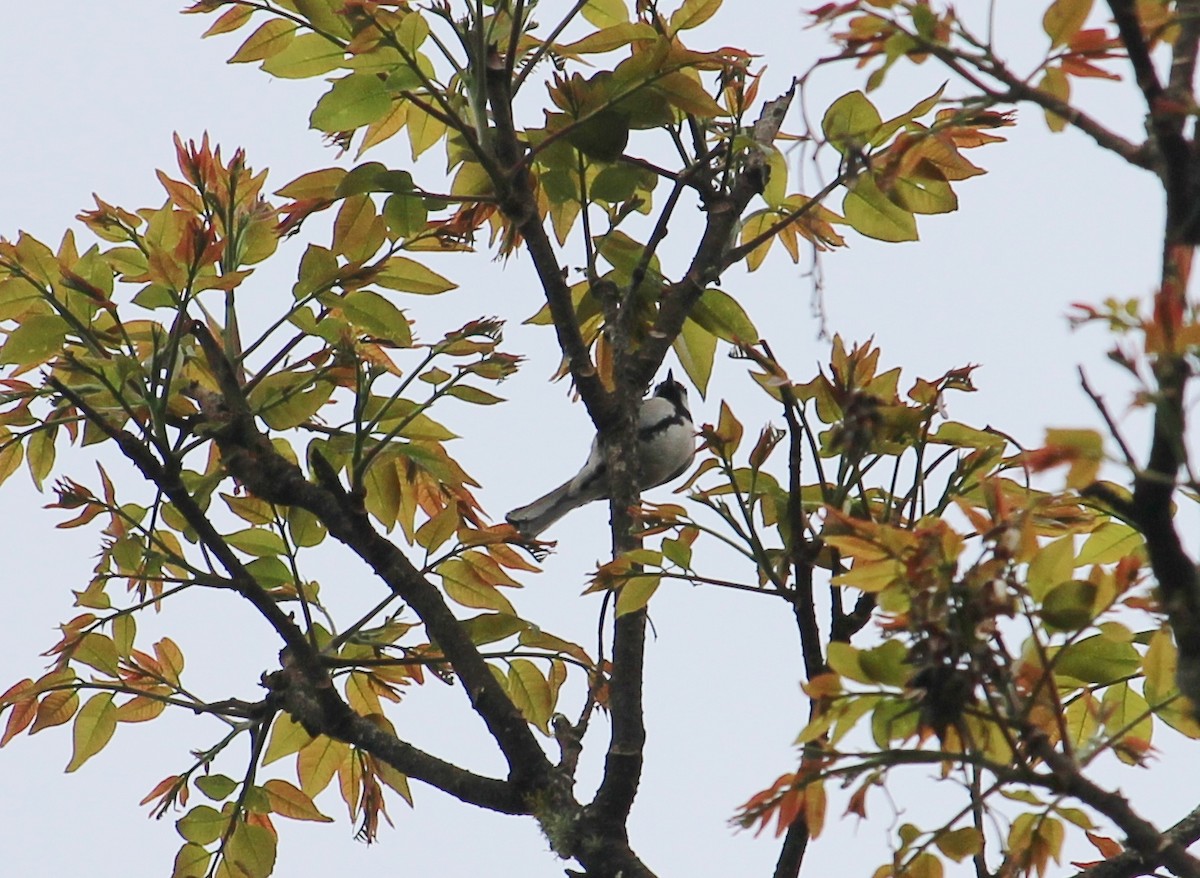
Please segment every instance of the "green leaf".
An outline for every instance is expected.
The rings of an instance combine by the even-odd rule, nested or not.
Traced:
[[[479,388],[460,384],[452,387],[447,391],[447,395],[478,405],[492,405],[506,401],[504,399]]]
[[[414,10],[406,13],[401,21],[399,26],[396,30],[396,38],[400,45],[411,55],[416,55],[418,50],[430,33],[430,29],[428,23],[423,16]]]
[[[829,643],[827,660],[831,669],[843,677],[862,683],[869,683],[870,679],[861,664],[861,652],[850,644],[838,641]]]
[[[1029,564],[1026,580],[1026,586],[1034,600],[1044,600],[1050,589],[1060,583],[1073,578],[1072,574],[1076,566],[1074,550],[1074,537],[1069,535],[1053,541],[1041,547]]]
[[[616,609],[618,617],[641,610],[645,607],[659,586],[661,578],[659,575],[637,575],[629,578],[622,586],[618,594]]]
[[[331,381],[320,379],[313,381],[313,373],[278,372],[260,381],[250,394],[251,406],[270,428],[277,430],[290,429],[311,420],[330,398],[335,386]]]
[[[275,865],[277,840],[274,832],[260,825],[239,822],[235,827],[224,854],[226,862],[237,864],[237,878],[266,878],[271,875]]]
[[[723,340],[735,344],[752,344],[758,341],[760,337],[759,332],[742,307],[732,296],[717,288],[708,288],[701,295],[689,317],[699,325]]]
[[[175,858],[173,870],[171,878],[203,878],[207,876],[211,855],[204,847],[188,841],[180,849]]]
[[[320,544],[325,538],[327,531],[324,523],[308,510],[298,506],[288,507],[288,527],[292,542],[299,547],[311,547]]]
[[[593,25],[599,28],[604,28],[630,21],[627,3],[623,0],[587,0],[581,11],[584,18]]]
[[[329,289],[336,280],[338,273],[338,265],[336,256],[330,250],[310,243],[301,259],[297,282],[293,287],[293,295],[298,300]]]
[[[379,294],[368,290],[356,290],[346,294],[341,301],[342,311],[352,324],[364,330],[370,335],[387,340],[401,347],[409,347],[413,343],[409,322],[402,311],[389,301]]]
[[[723,0],[684,0],[683,4],[670,15],[668,31],[672,35],[680,31],[694,28],[699,26],[712,17],[721,7]]]
[[[383,82],[372,73],[355,73],[336,81],[330,90],[319,100],[310,117],[310,123],[313,128],[332,133],[352,130],[369,124],[384,116],[391,107],[392,100]]]
[[[1079,580],[1068,580],[1055,586],[1046,594],[1041,611],[1041,617],[1048,626],[1063,631],[1071,631],[1080,629],[1091,623],[1095,616],[1094,606],[1098,590],[1096,585],[1090,582]]]
[[[4,343],[0,348],[0,364],[10,364],[20,366],[29,366],[43,363],[61,350],[68,328],[67,323],[56,315],[37,315],[22,320],[8,335]]]
[[[95,632],[91,632],[83,637],[74,652],[73,658],[111,677],[116,677],[119,673],[118,669],[119,655],[113,640],[106,636]]]
[[[285,554],[287,549],[282,537],[277,533],[261,528],[250,528],[226,536],[225,540],[233,547],[248,554],[260,557],[275,556]]]
[[[315,30],[323,31],[336,36],[348,37],[350,32],[346,18],[338,14],[343,5],[342,0],[291,0],[295,7],[313,26]]]
[[[707,91],[699,81],[682,72],[676,72],[658,78],[655,83],[655,88],[666,97],[670,104],[685,113],[704,118],[710,118],[726,115],[725,111]]]
[[[438,294],[457,288],[457,285],[418,262],[404,256],[393,256],[385,262],[382,270],[375,280],[380,286],[400,291],[421,294]]]
[[[860,652],[858,658],[859,664],[870,681],[895,687],[903,686],[910,676],[911,666],[907,664],[908,650],[899,639],[890,639],[876,647]]]
[[[915,176],[898,177],[894,182],[894,197],[903,208],[913,213],[926,215],[947,213],[957,210],[958,204],[957,197],[947,180],[934,177],[913,175]]]
[[[195,786],[209,798],[215,801],[221,801],[229,797],[239,786],[238,782],[227,776],[219,774],[199,776],[195,781]]]
[[[75,771],[105,746],[111,739],[117,725],[116,707],[113,702],[113,693],[105,693],[95,694],[87,701],[76,716],[73,729],[73,755],[66,769],[68,773]]]
[[[508,685],[507,689],[514,704],[529,723],[549,735],[549,722],[554,706],[554,699],[546,678],[532,661],[520,658],[509,661]]]
[[[131,653],[136,636],[136,621],[132,612],[116,617],[112,622],[113,642],[117,652],[122,657],[128,657]]]
[[[1005,446],[1005,439],[993,433],[978,429],[953,421],[948,421],[941,424],[936,431],[930,438],[932,442],[959,447],[978,448],[999,448]]]
[[[912,213],[896,205],[879,189],[869,174],[864,174],[856,179],[847,193],[843,202],[842,211],[846,220],[855,230],[868,237],[891,242],[916,241],[918,237],[915,218]]]
[[[690,318],[685,320],[681,331],[672,344],[673,349],[688,377],[696,387],[702,397],[704,396],[711,376],[717,345],[717,336]]]
[[[1103,695],[1101,712],[1106,733],[1120,740],[1131,737],[1147,744],[1151,741],[1153,732],[1153,720],[1146,700],[1124,681],[1107,689]],[[1117,747],[1117,757],[1127,764],[1136,764],[1137,758]]]
[[[298,26],[294,23],[281,18],[272,18],[255,30],[229,59],[229,63],[245,63],[263,60],[283,51],[293,41]]]
[[[369,162],[358,166],[346,173],[337,186],[336,197],[346,197],[354,195],[379,192],[398,193],[412,193],[415,188],[411,173],[403,170],[390,170],[380,162]]]
[[[609,108],[605,108],[572,125],[566,136],[567,141],[588,157],[603,162],[612,162],[622,155],[628,142],[630,128],[628,115],[620,110]]]
[[[1066,646],[1057,653],[1052,666],[1056,673],[1088,683],[1108,685],[1135,674],[1141,668],[1141,656],[1131,643],[1112,639],[1103,635],[1094,635],[1076,643]]]
[[[390,231],[398,237],[407,238],[424,230],[428,221],[428,209],[423,198],[415,195],[397,193],[389,196],[384,205],[383,216]]]
[[[338,68],[343,62],[346,50],[317,33],[305,33],[296,37],[281,51],[275,53],[263,61],[261,69],[274,76],[287,79],[298,79],[319,76]]]
[[[841,153],[854,152],[870,141],[871,137],[882,122],[879,112],[862,91],[854,91],[841,96],[827,110],[822,121],[822,131],[831,145]]]
[[[486,613],[464,620],[462,624],[473,644],[480,645],[501,641],[528,628],[528,623],[514,615],[503,613]]]
[[[1110,521],[1103,524],[1090,534],[1084,543],[1075,562],[1076,566],[1113,563],[1127,556],[1144,554],[1144,540],[1138,531],[1132,527],[1123,523]]]
[[[33,481],[40,492],[46,478],[50,473],[56,458],[56,429],[40,429],[28,439],[26,450],[26,461]]]

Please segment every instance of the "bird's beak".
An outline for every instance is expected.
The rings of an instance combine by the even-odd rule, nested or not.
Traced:
[[[668,374],[665,381],[669,384],[673,384],[676,383],[673,377],[673,369],[669,369]]]

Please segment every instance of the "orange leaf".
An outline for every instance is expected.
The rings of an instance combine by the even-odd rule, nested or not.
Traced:
[[[1112,839],[1085,830],[1085,834],[1088,839],[1100,852],[1106,859],[1114,857],[1122,853],[1124,849],[1120,843]]]
[[[333,822],[333,819],[321,813],[316,807],[311,798],[298,788],[283,779],[272,779],[263,784],[272,812],[292,819],[319,822]]]
[[[39,707],[35,699],[30,699],[17,703],[14,707],[2,737],[0,737],[0,748],[30,725]]]
[[[139,805],[144,805],[163,796],[173,789],[179,782],[179,775],[173,775],[165,778],[156,785],[139,803]]]

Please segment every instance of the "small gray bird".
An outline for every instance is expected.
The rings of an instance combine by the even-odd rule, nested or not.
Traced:
[[[695,448],[695,430],[687,404],[687,391],[668,371],[667,377],[641,405],[638,417],[638,452],[642,489],[659,486],[680,476],[691,465]],[[586,462],[578,473],[564,484],[542,497],[507,514],[506,520],[526,537],[535,537],[572,510],[591,502],[610,497],[605,456],[597,438],[593,442]]]

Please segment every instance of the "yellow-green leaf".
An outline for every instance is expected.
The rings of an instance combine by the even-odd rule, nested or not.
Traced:
[[[508,692],[514,704],[526,719],[545,734],[549,734],[549,721],[554,707],[552,695],[547,680],[535,664],[528,659],[514,659],[509,662],[508,685]]]
[[[220,838],[228,825],[229,818],[209,805],[197,805],[175,823],[177,830],[184,839],[198,845],[205,845],[210,844]]]
[[[299,751],[313,741],[313,737],[299,724],[286,715],[280,715],[275,719],[272,729],[270,738],[263,757],[263,766],[286,756]]]
[[[973,827],[963,827],[940,834],[936,842],[938,849],[956,862],[960,862],[966,858],[975,854],[982,850],[982,839],[978,830]]]
[[[629,21],[629,10],[625,0],[587,0],[582,9],[582,15],[588,22],[597,27],[602,28],[608,27]]]
[[[630,578],[623,584],[618,594],[616,610],[618,617],[643,609],[658,588],[661,577],[657,575],[638,575]]]
[[[251,34],[229,60],[229,63],[244,63],[263,60],[284,50],[293,41],[298,25],[281,18],[271,18]]]
[[[1035,600],[1042,600],[1050,589],[1062,582],[1073,578],[1072,574],[1076,566],[1074,550],[1074,538],[1069,535],[1053,541],[1041,547],[1029,564],[1026,580],[1026,586]]]
[[[73,732],[73,755],[65,771],[73,772],[83,765],[86,761],[100,751],[111,739],[117,725],[116,708],[113,702],[113,694],[106,692],[94,695],[86,702],[76,717]]]
[[[670,15],[668,32],[674,34],[680,31],[698,27],[714,15],[722,5],[722,0],[684,0],[683,4]]]
[[[752,344],[758,341],[760,336],[755,326],[739,303],[731,296],[718,288],[708,288],[702,294],[690,316],[698,324],[721,339],[734,344]]]
[[[1070,100],[1070,82],[1064,71],[1059,67],[1048,67],[1038,85],[1039,90],[1047,93],[1065,103]],[[1068,123],[1065,118],[1047,109],[1044,113],[1047,126],[1052,132],[1061,132],[1066,128]]]
[[[188,841],[181,847],[176,856],[171,878],[204,878],[208,873],[208,869],[211,858],[211,854],[202,846]]]
[[[1144,541],[1139,532],[1131,526],[1119,522],[1111,521],[1103,524],[1090,534],[1085,541],[1075,562],[1077,566],[1096,564],[1107,564],[1115,562],[1126,556],[1141,553],[1144,548]]]
[[[717,345],[717,336],[689,317],[685,322],[681,331],[672,344],[674,350],[689,379],[693,382],[702,397],[704,396],[711,376]]]
[[[262,63],[261,69],[270,74],[280,78],[297,79],[318,76],[338,68],[342,64],[346,51],[339,45],[316,33],[305,33],[296,37],[282,50],[273,54]]]
[[[846,220],[855,230],[868,237],[891,242],[916,241],[918,237],[915,218],[912,213],[896,205],[878,188],[869,174],[864,174],[856,179],[843,202],[842,211]]]
[[[463,606],[474,608],[495,610],[516,616],[515,610],[511,604],[495,586],[482,580],[472,567],[459,559],[451,559],[438,565],[437,572],[442,578],[445,591],[451,599]]]
[[[368,290],[356,290],[349,293],[342,299],[341,306],[343,312],[353,325],[361,328],[371,335],[404,347],[411,345],[412,339],[409,322],[402,311],[389,301],[379,294]]]
[[[417,261],[401,256],[394,256],[386,261],[382,270],[376,278],[376,282],[383,287],[400,291],[421,294],[439,294],[456,288],[457,285]]]
[[[73,658],[107,675],[115,677],[118,673],[118,664],[119,658],[117,650],[111,638],[93,631],[82,638],[74,652]]]
[[[1091,11],[1093,0],[1054,0],[1044,14],[1042,23],[1045,33],[1050,37],[1052,49],[1065,45],[1082,27]]]
[[[272,873],[275,864],[277,839],[274,832],[261,825],[239,822],[235,827],[224,854],[226,864],[231,862],[237,866],[236,878],[266,878]]]
[[[4,343],[0,348],[0,364],[10,364],[20,366],[28,366],[42,363],[61,350],[68,328],[66,321],[56,315],[36,315],[22,320],[8,335]]]
[[[843,153],[855,151],[870,140],[871,136],[882,123],[881,115],[868,98],[860,91],[854,91],[841,96],[828,108],[822,121],[822,130],[826,138],[834,148]]]
[[[332,88],[319,100],[310,117],[310,123],[313,128],[328,132],[338,132],[352,130],[369,124],[385,115],[391,107],[392,99],[383,82],[374,73],[355,73],[334,82]]]
[[[859,650],[847,643],[836,641],[829,644],[827,660],[830,668],[842,676],[861,683],[869,683],[870,679],[862,667],[860,659],[861,655]]]
[[[322,735],[314,739],[300,751],[297,761],[297,774],[301,789],[311,798],[317,795],[326,788],[342,764],[352,757],[349,745]]]
[[[226,775],[212,774],[196,778],[195,785],[209,798],[215,801],[221,801],[229,797],[238,787],[239,783]]]
[[[245,553],[259,557],[274,556],[284,554],[286,550],[286,546],[282,538],[278,533],[261,528],[250,528],[226,536],[225,540],[233,547]]]

